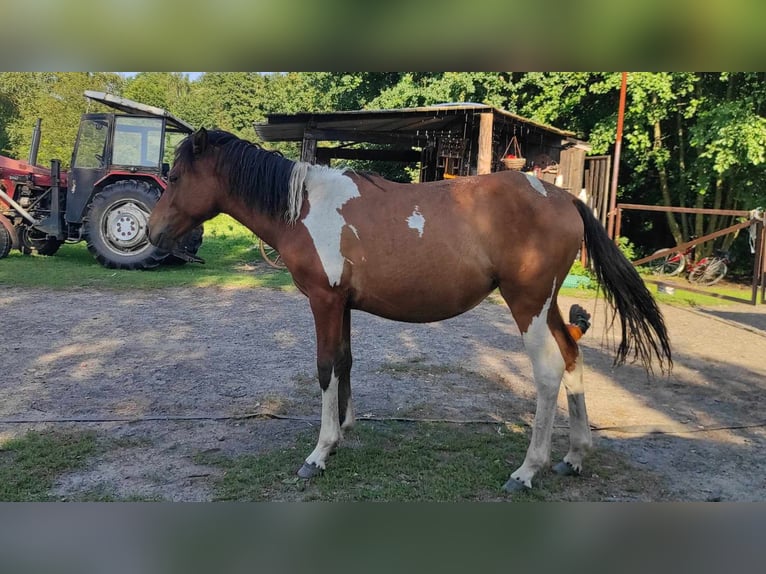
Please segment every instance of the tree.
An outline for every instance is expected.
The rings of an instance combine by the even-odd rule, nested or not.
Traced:
[[[7,153],[15,158],[26,158],[29,152],[34,124],[38,118],[42,118],[42,132],[37,163],[44,166],[49,164],[51,159],[60,159],[64,168],[69,166],[81,115],[94,105],[82,95],[86,89],[115,92],[121,89],[124,80],[116,73],[59,72],[41,73],[21,73],[0,73],[0,90],[11,110],[5,130]]]

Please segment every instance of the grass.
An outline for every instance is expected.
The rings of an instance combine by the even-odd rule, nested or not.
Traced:
[[[213,472],[206,480],[217,501],[420,501],[443,502],[478,501],[572,501],[662,499],[663,486],[660,478],[644,470],[638,473],[618,454],[608,449],[597,449],[585,460],[586,472],[581,477],[560,477],[547,470],[536,476],[533,490],[510,494],[500,490],[514,468],[523,460],[529,440],[529,430],[519,425],[495,424],[466,424],[361,420],[347,435],[337,454],[330,459],[327,473],[305,482],[294,473],[315,444],[316,432],[305,432],[284,446],[259,455],[226,456],[219,451],[206,451],[193,457],[196,464],[218,467],[224,471],[222,477]],[[29,431],[23,436],[9,440],[0,447],[0,502],[37,502],[65,500],[50,493],[61,476],[85,468],[92,458],[120,445],[119,440],[100,439],[90,431],[44,432]],[[66,501],[102,502],[161,501],[163,497],[143,494],[117,495],[117,485],[105,482],[66,494]],[[562,456],[566,447],[566,436],[554,436],[553,460]],[[142,448],[140,442],[130,448]]]
[[[647,287],[657,300],[664,303],[690,307],[701,306],[725,306],[734,304],[736,302],[715,296],[717,294],[742,299],[749,302],[751,297],[751,288],[747,286],[724,282],[709,287],[693,286],[698,289],[710,291],[711,295],[702,294],[684,290],[683,287],[690,285],[683,277],[662,277],[652,274],[648,268],[638,268],[639,273],[644,280]],[[569,288],[565,287],[560,290],[560,295],[586,299],[591,299],[597,296],[602,297],[603,293],[597,289],[597,283],[591,282],[589,286],[585,286]],[[649,280],[657,280],[674,286],[676,290],[673,295],[659,292],[656,285]]]
[[[132,271],[107,269],[100,265],[88,251],[84,242],[73,244],[64,244],[54,256],[24,256],[16,249],[6,258],[0,261],[0,284],[15,287],[43,287],[57,289],[97,287],[119,289],[146,289],[179,286],[212,287],[264,287],[286,289],[291,288],[292,282],[289,272],[260,265],[256,271],[253,265],[262,261],[255,236],[246,228],[228,216],[221,214],[205,224],[205,233],[199,256],[206,260],[205,264],[188,264],[177,266],[164,266],[150,271]]]
[[[734,305],[734,301],[714,296],[713,294],[723,295],[740,299],[749,302],[752,294],[751,287],[732,283],[722,282],[709,287],[699,286],[691,284],[683,277],[661,277],[647,273],[642,276],[646,279],[658,280],[674,287],[676,292],[672,295],[658,291],[656,285],[652,283],[646,283],[648,287],[659,301],[671,304],[679,304],[685,306],[719,306]],[[712,294],[708,295],[684,290],[685,285],[697,289],[708,290]]]
[[[12,439],[0,446],[0,501],[6,502],[21,501],[46,501],[51,500],[49,493],[57,478],[64,473],[83,467],[90,457],[99,451],[95,435],[90,432],[40,432],[30,431],[21,437]]]
[[[515,500],[520,501],[599,500],[616,493],[623,497],[635,491],[635,480],[629,468],[611,453],[594,453],[585,463],[594,467],[593,472],[578,478],[556,476],[548,470],[535,479],[534,489],[510,495],[500,490],[512,471],[524,459],[529,437],[524,428],[501,425],[460,425],[448,423],[424,423],[360,421],[347,435],[338,453],[328,461],[328,470],[321,476],[305,482],[294,474],[315,443],[315,433],[300,435],[292,445],[257,456],[228,457],[218,453],[203,453],[194,458],[196,463],[222,467],[224,475],[214,486],[217,501],[399,501],[432,501],[442,502]],[[637,487],[649,491],[659,491],[659,486],[651,481]]]

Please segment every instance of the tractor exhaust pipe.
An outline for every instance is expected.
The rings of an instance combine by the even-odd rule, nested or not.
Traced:
[[[41,135],[41,118],[37,118],[35,126],[33,132],[31,146],[28,159],[28,163],[31,165],[36,165]]]

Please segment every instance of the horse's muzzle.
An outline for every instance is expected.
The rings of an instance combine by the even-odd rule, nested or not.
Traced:
[[[172,251],[176,244],[176,241],[169,236],[164,228],[147,227],[147,232],[148,238],[151,244],[161,249],[168,251]]]

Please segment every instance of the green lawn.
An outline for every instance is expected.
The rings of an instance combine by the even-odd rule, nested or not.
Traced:
[[[254,267],[253,263],[263,263],[257,245],[257,238],[246,228],[226,215],[220,215],[205,224],[205,236],[198,255],[206,260],[205,264],[188,264],[177,266],[164,266],[150,271],[131,271],[107,269],[100,265],[89,253],[84,242],[63,245],[54,256],[25,256],[15,249],[7,258],[0,260],[0,284],[21,287],[44,287],[51,288],[96,287],[120,289],[145,289],[178,286],[198,286],[291,288],[292,282],[288,272],[274,269],[262,264]]]
[[[87,464],[90,458],[98,452],[98,447],[95,434],[90,432],[41,432],[31,431],[20,437],[12,439],[0,445],[0,501],[6,502],[15,501],[26,502],[51,500],[49,492],[58,477],[66,472],[81,468]]]
[[[387,421],[383,422],[358,421],[357,426],[348,432],[336,455],[329,459],[327,472],[307,481],[296,477],[296,470],[316,442],[316,435],[311,432],[299,437],[292,445],[257,456],[247,455],[229,457],[217,452],[200,454],[194,459],[198,464],[216,466],[224,470],[223,477],[212,483],[216,501],[422,501],[445,502],[476,501],[526,501],[599,500],[611,495],[633,496],[638,492],[658,498],[662,488],[660,479],[647,473],[639,482],[624,458],[610,451],[594,450],[586,459],[587,470],[581,477],[561,477],[548,470],[542,471],[534,480],[532,490],[510,494],[503,491],[501,487],[524,458],[529,439],[528,430],[520,426]],[[553,456],[564,456],[563,446],[557,438]]]

